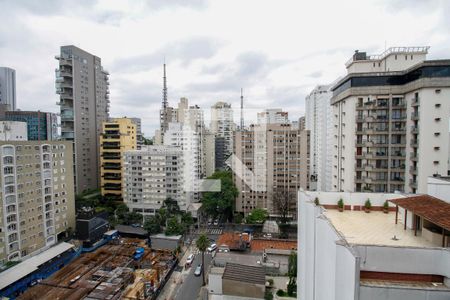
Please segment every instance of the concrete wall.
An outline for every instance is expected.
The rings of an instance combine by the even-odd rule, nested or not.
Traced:
[[[441,275],[450,279],[450,249],[442,248],[418,248],[375,246],[355,246],[355,251],[361,258],[360,266],[362,271],[369,271],[403,273],[420,274],[426,274]]]
[[[298,281],[298,290],[297,292],[299,299],[328,300],[338,299],[347,300],[356,299],[356,288],[359,277],[359,267],[356,257],[347,246],[340,243],[340,237],[334,229],[329,223],[327,219],[320,216],[322,208],[315,205],[309,201],[311,197],[300,191],[299,196],[299,221],[300,219],[298,246],[299,251],[298,268],[299,272]]]
[[[223,293],[222,284],[222,273],[214,273],[210,272],[208,276],[208,285],[209,293],[214,294],[221,294]]]
[[[448,180],[437,178],[432,177],[428,177],[427,192],[430,195],[438,198],[449,203],[450,203],[450,181]]]
[[[390,300],[449,300],[449,291],[428,290],[407,288],[389,288],[366,286],[361,286],[359,300],[373,300],[377,299]]]
[[[318,196],[320,204],[327,204],[336,205],[340,198],[342,198],[345,205],[363,205],[367,199],[370,199],[372,206],[382,206],[386,200],[391,199],[401,198],[406,197],[400,194],[378,193],[362,193],[340,192],[309,192],[308,190],[308,195],[310,195],[310,199],[313,200]],[[391,206],[395,206],[392,203]]]

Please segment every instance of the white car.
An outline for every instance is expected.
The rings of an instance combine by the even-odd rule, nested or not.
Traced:
[[[186,267],[189,267],[192,263],[194,260],[195,256],[194,254],[190,254],[187,259],[186,262]]]
[[[214,243],[212,244],[211,245],[211,246],[207,248],[208,253],[209,252],[212,252],[217,249],[217,245]]]
[[[195,277],[196,276],[200,276],[202,272],[202,264],[199,264],[196,268],[194,272]]]

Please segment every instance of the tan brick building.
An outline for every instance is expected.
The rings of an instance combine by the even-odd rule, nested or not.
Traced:
[[[235,183],[240,193],[236,200],[236,212],[242,212],[246,215],[255,208],[266,208],[270,214],[279,214],[279,207],[274,198],[281,193],[290,195],[289,200],[289,214],[294,217],[296,213],[296,192],[300,188],[309,189],[309,131],[293,128],[291,124],[258,124],[250,126],[249,130],[235,131],[234,142],[234,153],[245,166],[247,171],[240,171],[235,169],[234,176]]]
[[[0,186],[1,216],[2,220],[0,226],[0,261],[21,260],[56,243],[68,233],[75,229],[75,215],[72,143],[67,141],[1,141],[0,146]]]

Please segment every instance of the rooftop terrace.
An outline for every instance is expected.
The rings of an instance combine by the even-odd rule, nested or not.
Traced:
[[[363,211],[349,211],[341,212],[331,209],[325,211],[324,214],[331,222],[334,227],[346,240],[349,244],[377,245],[390,246],[413,247],[439,247],[422,237],[414,235],[414,231],[409,229],[404,230],[404,226],[399,219],[398,224],[395,224],[395,213],[386,214],[379,211],[372,211],[370,214]],[[393,239],[394,235],[397,239]]]

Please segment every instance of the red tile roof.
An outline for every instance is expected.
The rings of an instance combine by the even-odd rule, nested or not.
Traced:
[[[450,204],[437,198],[427,195],[419,195],[417,196],[408,197],[389,200],[390,202],[416,214],[433,223],[450,231]]]
[[[251,244],[251,251],[254,252],[261,252],[265,249],[272,249],[291,250],[297,250],[297,242],[295,241],[290,241],[274,239],[269,240],[261,239],[252,239]]]

